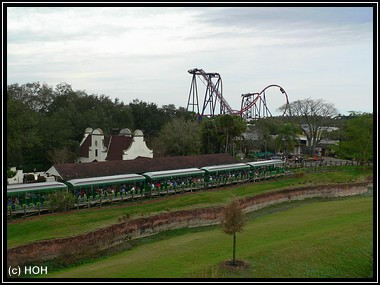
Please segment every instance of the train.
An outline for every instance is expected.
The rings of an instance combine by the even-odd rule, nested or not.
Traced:
[[[284,175],[285,169],[283,160],[266,160],[264,161],[207,166],[199,168],[192,168],[147,172],[139,174],[127,174],[97,177],[74,179],[63,182],[49,182],[9,185],[7,187],[7,194],[8,210],[16,212],[36,212],[38,207],[38,213],[42,209],[48,209],[47,204],[48,196],[57,191],[64,191],[71,192],[74,196],[76,201],[75,205],[79,208],[85,206],[89,207],[95,204],[101,205],[101,203],[149,198],[170,194],[176,194],[191,191],[197,191],[210,188],[271,178]]]

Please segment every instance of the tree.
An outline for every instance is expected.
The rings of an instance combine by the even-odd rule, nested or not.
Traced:
[[[233,155],[235,155],[234,141],[238,137],[246,130],[246,124],[242,118],[238,116],[235,116],[227,114],[225,115],[217,116],[216,119],[216,124],[217,128],[225,141],[225,145],[224,149],[225,153],[229,152]]]
[[[306,98],[308,99],[298,100],[290,103],[290,110],[294,120],[298,122],[302,126],[302,131],[305,135],[308,141],[309,149],[310,154],[313,155],[315,153],[315,149],[316,145],[320,139],[322,128],[329,120],[333,116],[337,115],[337,110],[334,105],[326,102],[321,99],[314,100],[310,98]],[[285,105],[284,105],[278,109],[280,110],[285,111]]]
[[[237,116],[229,115],[222,115],[211,118],[204,118],[201,124],[201,134],[202,148],[204,153],[219,153],[223,152],[228,153],[235,154],[235,144],[237,140],[246,129],[246,124],[242,118]]]
[[[8,166],[7,171],[7,178],[11,178],[15,176],[17,173],[16,171],[12,171]]]
[[[284,123],[279,129],[278,134],[275,140],[275,143],[277,147],[282,148],[285,156],[287,157],[288,152],[293,150],[298,141],[297,134],[298,130],[297,129],[293,124],[289,123]]]
[[[65,191],[58,191],[48,195],[47,202],[51,211],[53,212],[56,210],[60,211],[64,210],[66,213],[67,209],[69,209],[73,207],[74,207],[75,202],[75,198],[73,194],[69,192]]]
[[[272,117],[266,117],[268,118],[263,118],[259,120],[256,120],[252,126],[251,125],[250,130],[251,132],[255,132],[258,134],[258,138],[257,143],[261,150],[265,153],[269,150],[274,152],[275,150],[275,144],[274,140],[272,136],[276,135],[280,132],[279,131],[280,128],[283,124],[280,118]]]
[[[34,111],[41,113],[46,113],[51,103],[53,102],[55,95],[53,88],[45,83],[41,85],[38,81],[33,83],[27,83],[22,85],[14,84],[8,85],[7,89],[7,93],[10,98],[17,100],[21,102]]]
[[[159,133],[158,137],[153,141],[153,145],[156,155],[161,156],[171,156],[194,155],[199,154],[201,149],[201,145],[200,128],[199,124],[195,121],[187,121],[182,118],[176,118],[164,125]]]
[[[200,123],[201,131],[202,152],[206,154],[215,153],[216,153],[220,146],[220,142],[218,141],[217,128],[216,130],[215,120],[207,118],[204,118],[201,124]]]
[[[221,222],[222,229],[226,234],[233,235],[233,256],[232,265],[234,266],[236,265],[235,261],[236,251],[236,232],[240,232],[243,230],[244,222],[244,214],[240,205],[238,201],[234,200],[229,205],[225,207],[222,214],[223,215],[222,224]]]
[[[74,160],[65,155],[61,156],[68,150],[76,155],[79,155],[79,144],[83,137],[83,132],[87,127],[100,128],[107,134],[116,134],[121,128],[141,129],[144,133],[148,146],[152,138],[157,137],[162,127],[175,118],[183,118],[187,121],[195,120],[195,114],[188,111],[184,108],[176,108],[171,104],[158,108],[156,104],[143,102],[136,100],[129,104],[125,104],[118,99],[110,99],[107,95],[88,94],[84,91],[78,90],[74,91],[68,83],[60,83],[54,87],[43,83],[35,82],[20,85],[16,83],[7,86],[7,166],[21,166],[24,170],[37,167],[40,171],[48,169],[52,162],[65,162]]]
[[[48,156],[50,160],[53,164],[57,164],[70,163],[74,162],[75,158],[76,158],[74,153],[67,147],[64,147],[60,149],[55,148],[49,151],[48,152]]]
[[[38,124],[41,119],[41,115],[29,108],[26,104],[19,100],[14,99],[10,96],[8,96],[7,101],[7,156],[8,164],[20,166],[24,161],[25,152],[33,152],[33,149],[41,145],[41,139],[38,132]]]
[[[361,163],[368,163],[373,156],[373,114],[362,114],[355,117],[347,121],[343,131],[343,136],[344,140],[340,142],[338,149],[338,154],[344,157],[357,160]]]
[[[143,102],[136,99],[131,103],[129,104],[134,120],[136,129],[140,129],[143,131],[146,138],[148,140],[152,139],[153,137],[157,137],[162,126],[169,121],[167,117],[163,111],[158,108],[156,104]]]

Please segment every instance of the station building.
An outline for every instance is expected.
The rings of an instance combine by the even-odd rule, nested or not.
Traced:
[[[117,175],[128,174],[141,174],[147,172],[181,169],[190,168],[199,168],[209,166],[237,163],[237,159],[228,154],[208,154],[204,155],[183,156],[169,157],[160,157],[154,158],[140,157],[130,160],[118,160],[102,161],[90,163],[75,163],[55,164],[45,172],[49,175],[54,176],[57,181],[67,181],[73,179],[97,177]]]
[[[93,130],[92,128],[86,128],[82,141],[80,143],[80,156],[76,162],[81,163],[106,161],[121,160],[130,160],[141,157],[153,158],[153,150],[148,148],[144,139],[143,132],[140,130],[135,130],[133,134],[128,128],[122,129],[118,135],[104,135],[103,131],[98,128]]]

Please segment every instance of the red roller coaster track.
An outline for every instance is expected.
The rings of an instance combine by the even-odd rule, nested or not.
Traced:
[[[189,73],[193,75],[188,99],[187,110],[195,112],[200,116],[214,116],[218,114],[226,114],[239,115],[246,119],[255,119],[272,116],[266,101],[266,90],[269,88],[278,88],[285,97],[285,109],[282,115],[290,114],[288,95],[281,86],[274,84],[267,86],[259,93],[252,93],[242,94],[241,110],[233,110],[223,96],[222,87],[222,81],[219,73],[207,73],[201,69],[196,68],[188,71]],[[201,113],[199,108],[198,91],[197,78],[199,78],[206,87],[203,103],[201,109]],[[206,108],[209,108],[211,114],[205,114]],[[216,111],[216,106],[219,105],[219,112]],[[193,110],[189,110],[191,106]]]

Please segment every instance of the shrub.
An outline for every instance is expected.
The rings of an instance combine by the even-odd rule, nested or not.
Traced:
[[[10,178],[14,177],[17,173],[18,172],[13,171],[9,169],[8,171],[7,169],[7,177]]]
[[[28,174],[27,177],[27,181],[30,182],[34,182],[35,181],[35,177],[34,174]]]
[[[46,177],[41,175],[40,175],[37,180],[37,182],[46,182]]]
[[[47,204],[51,211],[60,211],[64,210],[65,211],[70,208],[74,207],[75,199],[74,195],[69,192],[63,191],[58,191],[49,195],[47,200]]]

